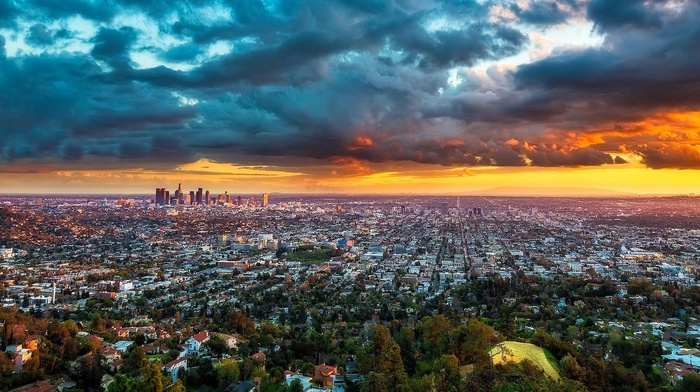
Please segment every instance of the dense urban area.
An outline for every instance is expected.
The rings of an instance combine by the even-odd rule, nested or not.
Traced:
[[[0,391],[172,391],[336,391],[695,391],[700,390],[700,321],[700,198],[692,196],[645,198],[580,198],[257,195],[240,197],[177,191],[173,199],[160,187],[154,197],[0,196],[0,334]]]

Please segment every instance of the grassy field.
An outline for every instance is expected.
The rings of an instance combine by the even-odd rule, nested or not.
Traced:
[[[559,380],[560,376],[558,370],[558,364],[555,358],[547,351],[539,347],[532,344],[510,341],[503,342],[503,344],[509,352],[505,355],[505,361],[510,362],[519,363],[525,359],[528,359],[541,367],[548,376],[555,380]],[[489,352],[492,357],[494,365],[502,362],[504,356],[501,355],[501,351],[498,346],[494,346]]]
[[[290,253],[286,256],[288,261],[298,261],[303,263],[312,264],[318,264],[326,262],[330,260],[332,255],[332,251],[328,250],[316,250],[310,251],[302,250],[298,250],[298,251]]]

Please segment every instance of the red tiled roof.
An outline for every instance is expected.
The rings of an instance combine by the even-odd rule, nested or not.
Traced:
[[[194,335],[192,338],[196,340],[201,343],[210,337],[209,336],[208,331],[203,331]]]
[[[54,391],[55,387],[47,381],[39,381],[32,384],[26,385],[19,388],[14,391],[16,392],[47,392]]]
[[[187,361],[187,358],[185,357],[181,357],[183,358],[178,358],[165,364],[164,367],[164,368],[168,369],[173,368],[183,362]]]

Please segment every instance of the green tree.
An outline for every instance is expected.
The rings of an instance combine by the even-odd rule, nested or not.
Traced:
[[[7,377],[13,374],[13,363],[12,361],[4,352],[0,352],[0,375],[4,377]]]
[[[130,377],[120,373],[121,374],[117,374],[109,384],[107,388],[107,392],[139,392],[143,389],[140,381],[138,378]]]
[[[490,359],[487,353],[488,348],[499,342],[494,329],[477,319],[472,318],[465,324],[460,325],[452,331],[450,342],[450,352],[456,356],[461,364],[475,364],[481,366],[486,365],[490,363]]]
[[[299,379],[295,379],[290,383],[289,388],[289,392],[303,392],[303,386],[300,380]]]
[[[164,374],[162,370],[162,365],[159,360],[153,361],[145,360],[141,370],[143,389],[144,392],[163,392],[165,387],[169,381]]]
[[[674,392],[689,392],[700,391],[700,375],[686,375],[673,389]]]
[[[177,381],[165,390],[165,392],[186,392],[186,389],[182,383],[181,380],[177,380]]]
[[[438,358],[443,354],[447,352],[450,334],[453,328],[449,321],[444,315],[441,314],[436,316],[429,316],[422,319],[419,327],[422,334],[422,340],[424,349],[427,355],[433,358]]]
[[[142,368],[145,360],[145,356],[141,348],[132,344],[127,351],[126,354],[123,358],[122,367],[121,371],[125,374],[131,376],[135,376],[140,374]]]
[[[560,362],[560,366],[565,376],[574,380],[581,381],[585,376],[586,370],[580,366],[575,358],[569,354],[568,354],[562,358]]]
[[[243,334],[247,334],[255,332],[255,325],[252,319],[248,317],[240,311],[234,311],[230,316],[230,329],[238,333]]]
[[[239,381],[241,374],[241,372],[239,364],[237,360],[227,358],[222,360],[217,370],[217,376],[219,389],[225,389],[230,385]]]
[[[102,378],[105,373],[105,371],[101,365],[101,356],[93,354],[88,354],[78,358],[74,367],[74,375],[76,380],[78,380],[78,386],[86,391],[96,391],[101,390],[101,384]]]
[[[407,326],[403,325],[393,337],[397,344],[399,345],[401,353],[401,357],[407,374],[411,375],[415,373],[417,351],[415,345],[415,334],[413,330]]]
[[[206,348],[207,347],[214,356],[219,357],[228,350],[228,345],[223,339],[216,335],[214,335],[204,344]]]
[[[374,328],[371,333],[369,346],[360,351],[358,359],[358,364],[361,372],[366,375],[366,380],[363,390],[385,390],[383,391],[395,390],[404,384],[406,376],[401,357],[400,346],[393,340],[387,327],[381,325]]]

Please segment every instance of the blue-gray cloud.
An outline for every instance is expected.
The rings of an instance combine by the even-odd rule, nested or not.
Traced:
[[[543,135],[557,130],[584,129],[608,122],[637,120],[659,109],[699,110],[700,87],[700,6],[692,0],[681,4],[680,9],[665,8],[660,1],[549,0],[532,2],[456,0],[391,0],[225,1],[205,4],[199,1],[117,0],[96,1],[0,0],[0,25],[23,37],[30,50],[15,50],[7,57],[5,39],[0,35],[0,160],[11,162],[27,159],[73,165],[121,165],[166,168],[202,157],[229,162],[259,162],[277,157],[327,159],[347,157],[375,162],[406,161],[445,165],[556,166],[597,165],[625,162],[607,153],[613,146],[583,148],[550,144]],[[604,46],[580,49],[560,48],[548,56],[508,72],[490,69],[491,83],[484,83],[465,70],[522,53],[530,48],[530,32],[564,24],[586,16],[605,37]],[[687,167],[649,145],[627,148],[640,153],[651,167]],[[491,16],[496,4],[513,13],[515,21],[501,22]],[[90,37],[67,20],[77,16],[95,31]],[[178,67],[138,65],[145,56]],[[156,25],[147,30],[139,22],[129,26],[127,14]],[[231,51],[212,53],[211,48],[224,42]],[[68,41],[90,49],[63,49]],[[451,83],[455,76],[464,79],[462,84]]]

